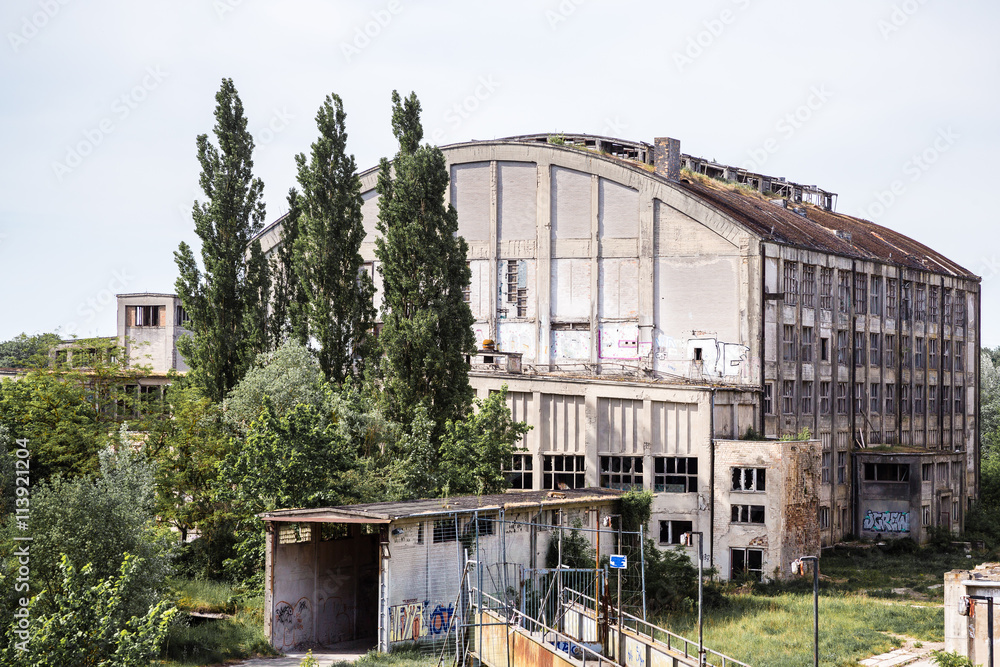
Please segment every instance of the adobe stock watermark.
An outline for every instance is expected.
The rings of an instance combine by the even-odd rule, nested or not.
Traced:
[[[739,16],[738,12],[730,8],[724,8],[716,18],[704,20],[702,24],[703,28],[689,37],[685,46],[682,50],[674,52],[673,57],[675,65],[680,73],[681,73],[709,50],[725,32],[727,27],[735,23]],[[738,10],[744,11],[750,7],[752,0],[731,0]]]
[[[12,49],[16,53],[31,40],[35,38],[59,13],[64,5],[68,4],[71,0],[39,0],[38,4],[39,10],[22,17],[20,26],[17,32],[12,31],[8,32],[7,37]]]
[[[80,303],[77,308],[77,313],[84,326],[93,321],[97,315],[111,307],[117,309],[117,294],[123,292],[134,279],[132,275],[128,274],[126,269],[114,271],[106,287],[100,290]],[[80,326],[76,319],[60,329],[60,334],[70,338],[80,334]]]
[[[15,649],[22,652],[27,652],[30,635],[30,544],[33,538],[26,534],[29,529],[30,507],[30,454],[28,449],[29,439],[17,439],[16,443],[17,447],[14,451],[15,461],[15,517],[16,527],[20,534],[13,535],[15,546],[11,557],[16,559],[17,570],[14,582],[15,604],[13,633],[19,641],[15,641]]]
[[[552,31],[557,30],[560,25],[568,20],[586,0],[561,0],[554,9],[550,8],[545,11],[545,17]]]
[[[243,4],[243,0],[214,0],[213,4],[213,8],[220,20],[225,18],[227,14],[231,13],[238,7]]]
[[[995,254],[988,258],[983,257],[975,273],[980,276],[982,282],[986,282],[1000,275],[1000,260]]]
[[[864,210],[865,216],[870,220],[877,222],[908,190],[908,185],[918,182],[924,175],[941,157],[945,153],[951,149],[960,137],[950,126],[946,128],[939,128],[933,141],[921,151],[912,155],[902,166],[901,172],[905,178],[894,179],[886,188],[874,193],[874,200]]]
[[[625,130],[628,130],[629,125],[621,120],[617,115],[613,118],[604,118],[605,124],[601,131],[601,136],[610,137],[622,137]]]
[[[888,17],[879,19],[877,26],[884,40],[888,40],[891,35],[902,29],[921,8],[928,0],[904,0],[901,2],[894,4]]]
[[[373,41],[381,35],[384,29],[388,27],[396,16],[402,11],[403,7],[399,0],[390,0],[384,9],[375,10],[370,13],[371,19],[367,21],[361,26],[355,26],[353,38],[348,42],[341,42],[340,49],[346,60],[349,63],[371,45]]]
[[[264,146],[272,142],[278,134],[284,131],[295,117],[293,114],[289,113],[285,107],[279,109],[274,109],[272,115],[265,125],[254,136],[256,146]]]
[[[62,161],[54,161],[52,165],[53,173],[60,182],[80,166],[87,157],[92,154],[117,127],[129,117],[169,75],[158,66],[146,68],[146,73],[138,84],[114,99],[110,106],[111,115],[102,118],[95,126],[86,128],[82,131],[83,139],[66,147],[66,153]]]
[[[744,166],[750,171],[760,171],[771,156],[775,154],[780,150],[782,142],[790,139],[806,124],[813,118],[815,113],[822,109],[834,95],[827,87],[825,83],[818,86],[811,86],[808,95],[803,103],[777,120],[774,125],[774,129],[777,134],[769,137],[758,147],[748,151],[748,159]]]
[[[464,122],[481,108],[482,104],[491,98],[497,89],[501,87],[501,83],[493,74],[478,77],[477,84],[472,92],[459,101],[454,103],[443,115],[443,119],[450,129],[439,127],[428,134],[433,144],[439,144],[441,140],[447,136],[449,131],[453,132],[459,128]]]

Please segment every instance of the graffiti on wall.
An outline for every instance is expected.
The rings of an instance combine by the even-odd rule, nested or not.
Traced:
[[[428,637],[446,634],[455,612],[454,604],[450,603],[447,607],[438,603],[432,610],[430,600],[425,600],[421,602],[414,600],[407,600],[402,604],[389,607],[389,642],[413,641]]]
[[[289,648],[312,639],[312,612],[310,601],[303,596],[293,605],[285,601],[279,601],[274,607],[274,636],[279,648]]]
[[[863,530],[877,532],[909,532],[909,512],[881,511],[877,511],[867,510],[863,522]]]

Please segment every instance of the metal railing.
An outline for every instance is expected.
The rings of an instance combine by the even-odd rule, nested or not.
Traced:
[[[623,627],[638,636],[648,639],[654,646],[658,646],[672,652],[681,654],[686,658],[698,659],[698,643],[625,612],[620,612],[623,620]],[[751,667],[749,665],[719,652],[705,647],[706,664],[712,667]],[[588,613],[595,603],[593,598],[577,591],[566,590],[567,597],[576,597],[580,599],[579,606]],[[712,662],[708,656],[714,656],[720,661]],[[666,641],[662,641],[662,637],[666,637]]]
[[[530,639],[552,651],[562,651],[547,639],[553,637],[566,643],[568,647],[567,655],[575,660],[581,661],[583,666],[592,665],[614,667],[623,667],[620,663],[606,657],[588,647],[585,643],[567,634],[549,626],[525,614],[512,605],[492,596],[473,589],[473,600],[480,599],[485,603],[481,609],[473,602],[473,607],[477,613],[488,613],[503,621],[494,625],[504,625],[515,630],[521,629]],[[494,607],[485,607],[486,602],[493,603]],[[483,626],[488,624],[477,623],[476,626]],[[478,641],[482,641],[481,632]]]

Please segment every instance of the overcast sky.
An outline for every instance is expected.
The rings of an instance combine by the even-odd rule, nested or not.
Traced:
[[[537,132],[583,132],[651,142],[657,135],[678,137],[685,152],[838,192],[838,211],[875,220],[934,248],[983,277],[983,343],[1000,345],[1000,254],[995,209],[989,206],[999,146],[1000,2],[928,0],[721,0],[696,2],[567,0],[484,2],[391,0],[367,2],[228,0],[113,2],[102,0],[5,0],[0,11],[4,39],[0,47],[0,341],[26,331],[108,336],[115,332],[115,292],[173,292],[176,272],[172,254],[181,240],[197,246],[189,210],[199,194],[195,137],[212,130],[214,97],[223,76],[234,79],[256,140],[255,173],[264,180],[268,222],[286,211],[285,196],[294,183],[294,156],[316,139],[315,114],[325,95],[335,91],[345,100],[350,148],[363,171],[395,151],[389,122],[391,90],[415,91],[422,102],[425,138],[440,144]]]

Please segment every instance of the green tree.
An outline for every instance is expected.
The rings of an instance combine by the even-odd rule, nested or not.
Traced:
[[[404,100],[394,90],[392,124],[400,148],[392,161],[382,158],[377,185],[379,197],[378,229],[382,236],[376,239],[376,254],[384,284],[380,371],[381,386],[389,418],[408,425],[412,421],[417,405],[424,405],[435,427],[435,437],[442,433],[446,421],[463,419],[472,397],[465,355],[474,349],[473,316],[462,295],[471,275],[466,262],[467,244],[458,231],[457,211],[447,202],[449,174],[444,156],[438,148],[420,144],[423,134],[420,122],[420,105],[414,93]]]
[[[305,306],[306,298],[293,266],[294,250],[299,232],[299,217],[301,213],[301,203],[299,194],[293,187],[288,194],[289,211],[281,220],[281,241],[272,252],[270,268],[272,277],[271,321],[271,339],[276,347],[288,339],[296,340],[306,345],[308,339],[307,323],[305,319]]]
[[[29,336],[23,333],[8,341],[0,342],[0,368],[32,368],[47,365],[49,350],[61,340],[56,334],[37,334]]]
[[[475,400],[475,410],[461,421],[447,421],[441,443],[441,461],[445,488],[450,495],[471,494],[490,494],[501,493],[509,487],[502,470],[510,463],[513,453],[522,449],[517,446],[530,428],[526,423],[514,421],[506,404],[507,388],[505,384],[501,391],[491,394],[485,401]]]
[[[364,271],[360,250],[365,234],[363,226],[361,187],[354,158],[346,153],[347,134],[342,100],[336,95],[328,95],[316,116],[320,136],[312,145],[309,160],[303,153],[296,156],[298,180],[303,195],[294,198],[299,211],[293,258],[294,271],[304,294],[304,317],[307,335],[317,342],[319,361],[326,378],[338,384],[355,374],[356,362],[367,357],[369,332],[374,327],[375,313],[373,303],[374,287],[369,275]]]
[[[77,569],[91,563],[96,578],[103,579],[114,576],[128,553],[143,559],[143,566],[135,575],[139,583],[128,602],[130,614],[140,614],[157,600],[170,566],[167,540],[154,526],[155,495],[154,484],[155,465],[142,454],[125,445],[116,454],[106,449],[100,456],[101,475],[94,481],[86,478],[68,479],[58,477],[35,488],[31,496],[31,508],[28,533],[31,537],[31,584],[38,589],[58,590],[61,584],[60,559],[64,555]],[[8,525],[8,533],[15,529]],[[5,549],[12,548],[9,541]]]
[[[60,581],[34,596],[27,607],[30,624],[26,631],[19,627],[17,618],[6,628],[5,645],[0,651],[0,664],[28,667],[48,667],[54,665],[71,665],[81,667],[146,667],[158,653],[177,610],[165,601],[157,602],[135,615],[129,602],[139,594],[144,583],[142,575],[143,560],[126,554],[116,574],[106,578],[99,577],[91,564],[78,569],[64,555],[59,562]]]
[[[193,209],[195,230],[201,241],[202,273],[189,246],[182,241],[174,255],[179,272],[175,288],[191,320],[188,326],[193,335],[179,340],[178,347],[191,368],[190,375],[212,400],[221,401],[259,354],[269,348],[268,323],[266,317],[270,288],[268,265],[254,236],[262,229],[265,212],[262,181],[252,175],[254,142],[248,130],[242,103],[231,79],[224,79],[216,98],[214,133],[218,148],[204,134],[197,137],[198,158],[201,168],[200,185],[208,201],[195,203]]]

